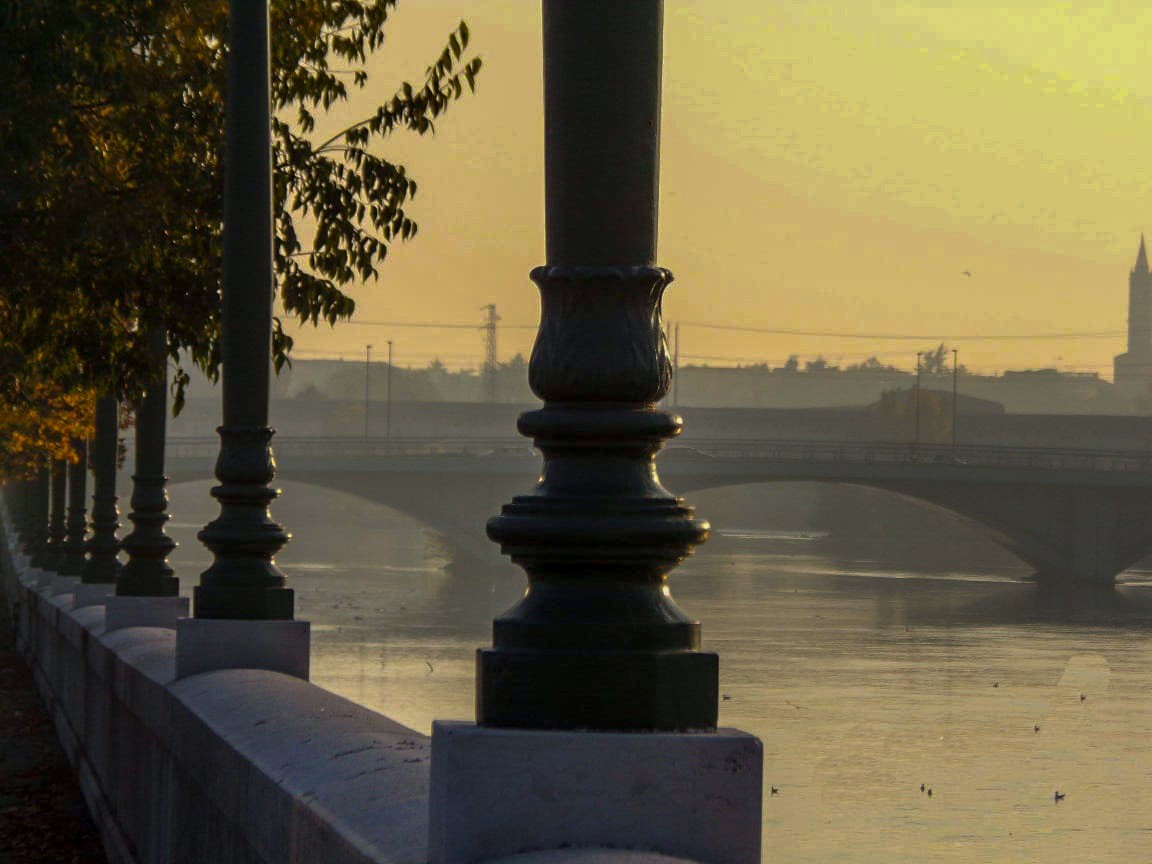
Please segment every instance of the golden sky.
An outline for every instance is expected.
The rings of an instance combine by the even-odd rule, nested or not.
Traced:
[[[980,370],[1046,366],[1111,373],[1111,357],[1123,349],[1128,273],[1142,229],[1152,230],[1152,116],[1146,41],[1152,13],[1133,2],[1086,10],[1079,3],[959,4],[750,0],[666,0],[661,209],[659,262],[678,276],[666,296],[665,319],[681,323],[683,361],[782,363],[790,353],[853,362],[871,354],[910,367],[916,351],[944,341],[959,348],[961,362]],[[391,253],[380,281],[356,290],[361,321],[481,322],[481,305],[495,302],[507,325],[532,325],[539,309],[527,272],[543,260],[543,137],[539,3],[534,0],[405,0],[396,13],[369,93],[317,131],[318,137],[367,112],[403,76],[416,80],[460,17],[467,20],[485,65],[476,95],[453,107],[432,139],[395,138],[384,151],[406,164],[421,187],[412,211],[422,225],[417,240]],[[421,366],[436,355],[452,366],[475,366],[482,358],[481,332],[352,324],[298,334],[300,355],[362,356],[364,343],[393,339],[397,363]],[[698,323],[860,334],[877,337],[775,335],[701,328]],[[526,326],[501,329],[500,356],[530,349],[533,330]],[[1104,338],[1020,338],[1054,332],[1115,334]],[[884,339],[883,334],[924,334],[920,340]]]

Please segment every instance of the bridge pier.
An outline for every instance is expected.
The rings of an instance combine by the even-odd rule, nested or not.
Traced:
[[[1111,585],[1125,566],[1118,558],[1120,536],[1116,501],[1100,489],[1082,489],[1075,494],[1071,571],[1072,578],[1078,583]]]

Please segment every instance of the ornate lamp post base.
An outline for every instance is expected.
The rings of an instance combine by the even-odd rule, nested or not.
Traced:
[[[669,729],[712,729],[716,728],[718,659],[716,654],[692,651],[653,652],[595,651],[551,652],[480,649],[477,653],[477,721],[484,725],[509,728],[569,728],[635,730]],[[602,692],[604,699],[588,698]]]
[[[762,748],[758,738],[737,730],[723,729],[707,734],[537,731],[486,728],[467,723],[434,721],[432,739],[429,857],[432,864],[456,864],[501,858],[525,851],[577,846],[651,850],[710,864],[759,864],[762,791]]]

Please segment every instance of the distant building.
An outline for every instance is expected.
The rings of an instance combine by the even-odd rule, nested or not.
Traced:
[[[1127,351],[1114,358],[1114,383],[1129,396],[1143,396],[1152,395],[1152,272],[1150,272],[1144,238],[1142,234],[1135,265],[1129,275],[1129,306]]]

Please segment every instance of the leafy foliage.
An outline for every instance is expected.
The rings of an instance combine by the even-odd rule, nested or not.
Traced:
[[[149,377],[144,333],[157,323],[167,326],[171,359],[178,362],[184,353],[213,378],[219,366],[219,308],[227,0],[22,0],[0,12],[0,153],[0,259],[7,277],[0,285],[0,347],[14,362],[0,363],[0,399],[16,397],[26,380],[57,381],[62,391],[91,386],[131,396]],[[354,283],[377,278],[392,243],[414,238],[419,228],[409,208],[418,186],[404,168],[374,151],[393,132],[428,134],[451,104],[473,90],[482,62],[469,52],[469,28],[461,22],[417,85],[404,81],[372,114],[325,141],[311,140],[317,117],[369,84],[366,61],[384,45],[384,28],[398,0],[275,0],[272,5],[272,69],[275,219],[274,261],[281,307],[303,322],[332,324],[353,314],[356,304],[346,290]],[[287,361],[293,344],[278,319],[273,326],[273,359],[277,370]],[[177,410],[189,376],[181,368],[174,377]]]

